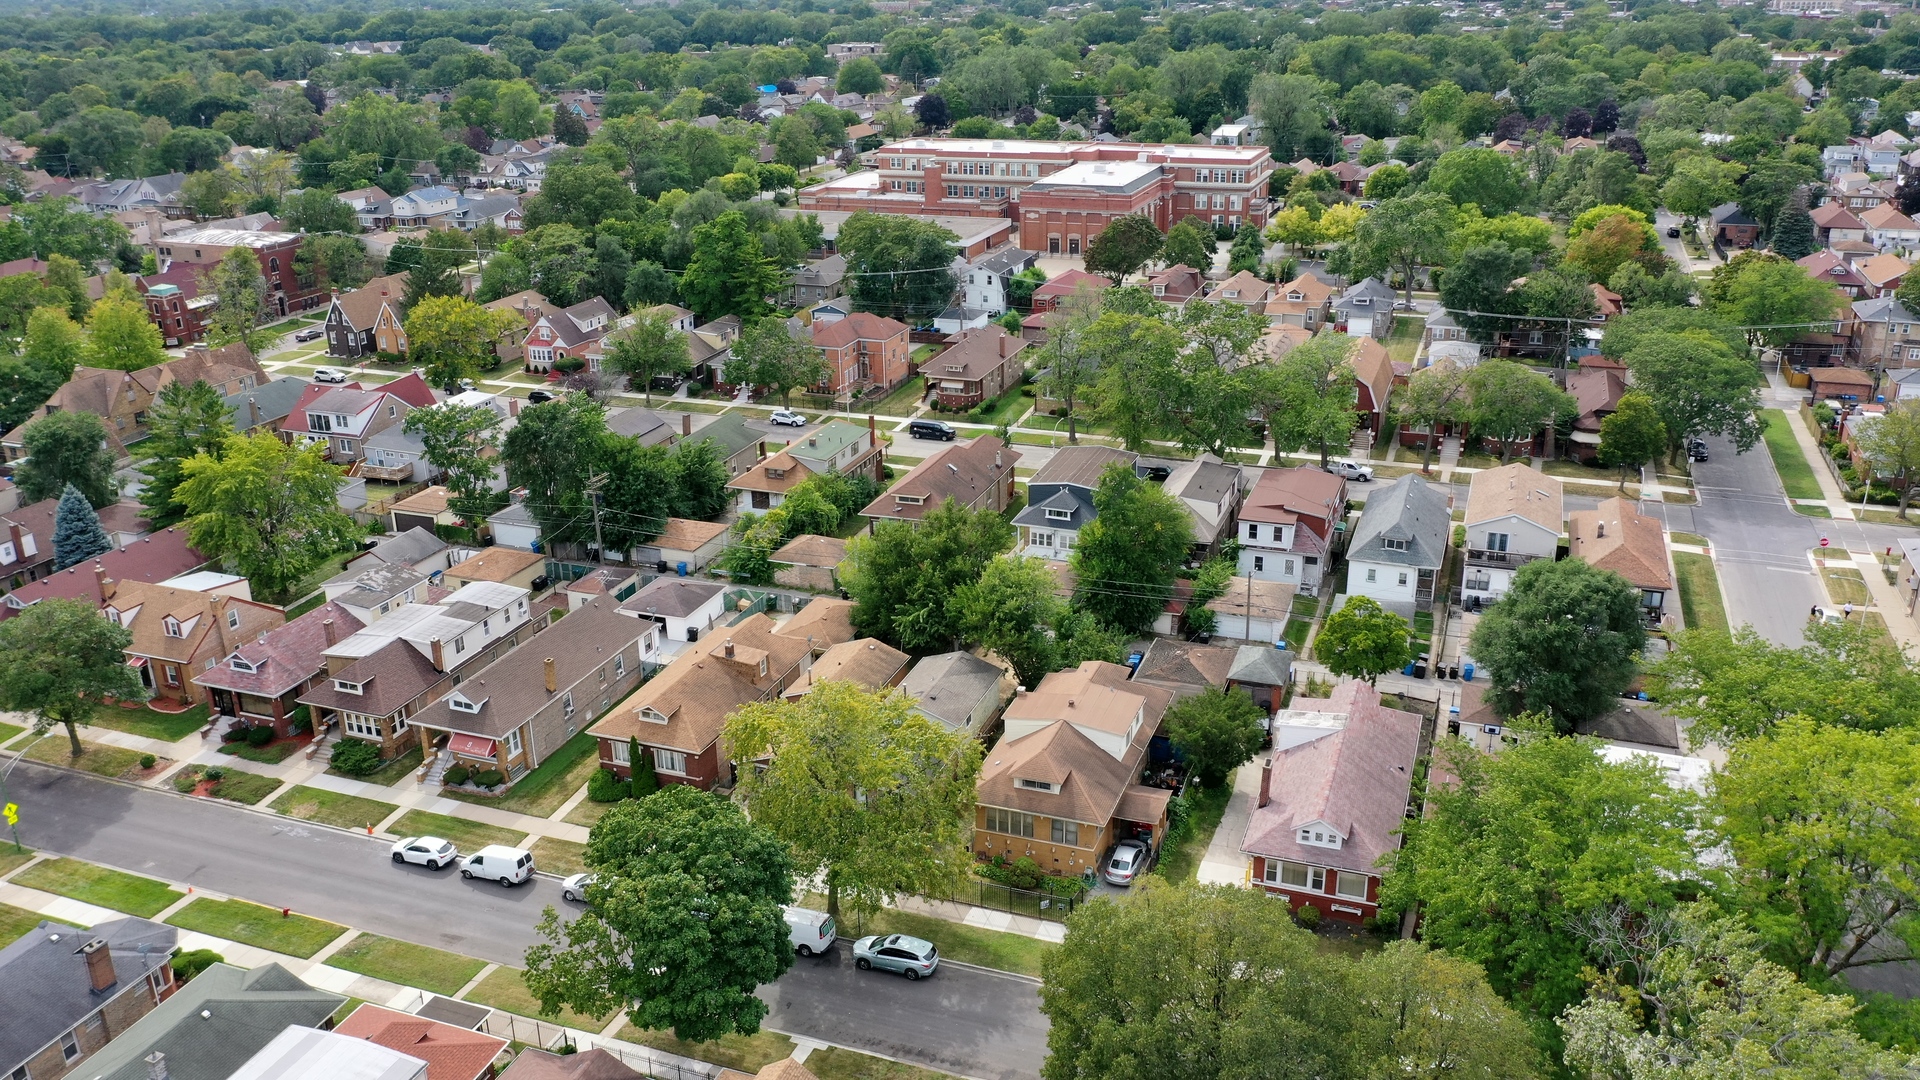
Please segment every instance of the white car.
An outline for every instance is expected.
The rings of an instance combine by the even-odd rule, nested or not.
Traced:
[[[1360,482],[1371,482],[1375,476],[1372,468],[1352,462],[1337,460],[1333,460],[1327,464],[1326,471],[1334,475]]]
[[[565,878],[562,883],[562,898],[571,902],[584,902],[588,887],[594,883],[595,875],[588,873],[578,873]]]
[[[335,368],[322,366],[314,369],[313,378],[314,382],[329,383],[344,383],[348,378],[347,372]]]
[[[495,880],[506,888],[530,879],[533,873],[533,859],[530,851],[501,845],[488,845],[463,860],[460,871],[462,878]]]
[[[424,836],[403,838],[392,845],[392,860],[397,863],[409,863],[423,865],[432,870],[438,870],[453,863],[460,854],[451,842],[439,837]]]
[[[1101,875],[1110,884],[1122,887],[1129,887],[1150,861],[1151,853],[1147,845],[1140,840],[1122,840],[1111,853]]]
[[[770,422],[778,425],[798,427],[805,426],[808,421],[804,415],[785,409],[774,411],[769,418]]]

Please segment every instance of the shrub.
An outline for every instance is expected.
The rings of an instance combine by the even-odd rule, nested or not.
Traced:
[[[289,732],[295,736],[310,732],[312,725],[310,718],[296,714],[289,721]]]
[[[230,743],[242,741],[248,739],[248,728],[236,724],[222,733],[220,738],[222,743]]]
[[[644,798],[656,792],[659,786],[655,771],[652,754],[643,749],[636,738],[630,740],[629,748],[630,758],[634,765],[631,771],[631,798]]]
[[[471,771],[465,764],[457,763],[443,772],[443,784],[457,786],[467,783]]]
[[[176,954],[171,961],[171,965],[175,979],[182,982],[190,980],[206,969],[214,964],[224,962],[224,956],[209,949],[198,949]]]
[[[592,802],[607,803],[620,801],[629,797],[630,787],[628,782],[620,779],[612,771],[602,768],[590,775],[588,782],[588,797]]]
[[[140,762],[140,766],[143,770],[153,768],[156,763],[157,759],[155,755],[150,753],[141,755]]]
[[[202,779],[211,782],[218,782],[224,779],[227,771],[222,767],[218,766],[214,766],[206,769],[202,775]]]
[[[1294,912],[1297,921],[1304,929],[1312,930],[1318,926],[1322,918],[1322,913],[1314,906],[1310,904],[1304,904]]]
[[[381,766],[379,747],[372,743],[357,739],[347,738],[340,741],[333,750],[331,760],[332,766],[345,774],[353,776],[364,776],[373,773]]]
[[[249,728],[246,733],[246,740],[251,747],[263,747],[272,741],[275,737],[273,728],[269,725],[258,725]]]
[[[502,785],[505,781],[505,775],[496,769],[490,769],[473,775],[473,782],[482,788],[491,789]]]

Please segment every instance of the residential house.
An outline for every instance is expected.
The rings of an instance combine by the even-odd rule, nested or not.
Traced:
[[[1210,453],[1203,453],[1194,459],[1175,466],[1161,484],[1163,492],[1175,499],[1187,510],[1193,529],[1192,545],[1196,554],[1212,555],[1232,532],[1234,516],[1240,505],[1243,493],[1243,477],[1239,466],[1225,463]]]
[[[188,546],[185,526],[170,527],[60,571],[51,573],[52,523],[58,500],[52,500],[0,514],[0,526],[7,530],[0,544],[0,589],[8,590],[0,600],[0,621],[35,603],[52,598],[75,600],[100,608],[113,583],[121,581],[152,583],[176,577],[205,565],[205,557]]]
[[[688,784],[705,790],[732,786],[733,772],[719,744],[726,718],[739,706],[775,700],[805,669],[814,655],[805,640],[777,633],[774,620],[758,612],[682,651],[673,661],[589,729],[600,742],[600,764],[624,779],[631,777],[630,740],[637,740],[643,753],[650,754],[659,782]]]
[[[516,1054],[508,1067],[500,1073],[500,1080],[646,1080],[646,1076],[606,1050],[597,1048],[562,1054],[529,1047]],[[766,1067],[770,1069],[793,1060],[786,1059]],[[730,1076],[720,1080],[733,1080]]]
[[[447,737],[437,765],[463,764],[477,771],[498,770],[512,784],[561,749],[584,726],[639,684],[643,656],[658,632],[648,621],[625,618],[609,599],[594,600],[461,681],[445,695],[411,716],[410,722],[426,739],[438,734]]]
[[[963,332],[948,339],[948,348],[924,364],[922,369],[941,405],[950,409],[966,409],[997,398],[1020,385],[1025,373],[1025,359],[1021,354],[1028,344],[995,323]]]
[[[1394,384],[1395,374],[1390,355],[1380,341],[1371,337],[1361,337],[1354,340],[1348,352],[1348,362],[1353,372],[1356,386],[1355,410],[1359,415],[1359,429],[1376,433],[1387,430],[1389,418],[1389,400]]]
[[[738,340],[743,327],[738,316],[729,315],[697,327],[688,334],[689,353],[692,366],[689,373],[693,380],[713,383],[717,389],[725,385],[720,378],[727,360],[731,358],[732,346]]]
[[[796,271],[787,291],[787,303],[792,306],[804,308],[840,295],[844,290],[844,281],[847,266],[845,256],[836,253],[807,264]]]
[[[1564,517],[1563,482],[1522,462],[1476,472],[1471,481],[1464,525],[1466,533],[1466,564],[1462,588],[1462,599],[1469,609],[1497,601],[1508,591],[1519,568],[1534,560],[1557,558]]]
[[[1352,337],[1371,337],[1382,342],[1390,335],[1397,296],[1394,290],[1376,278],[1365,278],[1348,289],[1332,302],[1332,317],[1337,327]]]
[[[1380,859],[1397,849],[1407,815],[1423,720],[1416,714],[1383,706],[1378,689],[1358,680],[1339,684],[1326,699],[1299,699],[1273,719],[1273,751],[1262,764],[1260,787],[1240,848],[1251,859],[1251,881],[1293,909],[1311,904],[1325,917],[1363,925],[1379,913]]]
[[[665,529],[635,552],[642,563],[651,558],[663,574],[671,570],[679,573],[700,572],[714,562],[725,549],[729,527],[727,523],[701,521],[668,517]]]
[[[525,364],[533,372],[547,372],[557,360],[565,359],[586,360],[591,347],[597,345],[613,326],[616,316],[611,306],[601,297],[593,297],[563,309],[546,308],[533,320],[523,344]]]
[[[828,371],[817,387],[819,392],[850,400],[874,388],[890,390],[909,378],[909,327],[895,320],[865,312],[854,312],[845,318],[824,324],[815,322],[810,329],[812,342],[821,352]]]
[[[963,650],[926,656],[915,663],[899,686],[901,692],[914,700],[914,710],[955,732],[965,732],[978,738],[985,738],[991,733],[1003,707],[1014,692],[1013,676],[1006,668]]]
[[[370,624],[400,607],[428,600],[430,575],[405,564],[371,561],[350,567],[341,574],[322,583],[321,590],[327,602],[341,605],[363,624]]]
[[[0,1076],[53,1080],[92,1066],[94,1055],[160,1005],[176,988],[170,961],[180,933],[172,926],[132,917],[107,920],[88,930],[45,919],[0,950],[0,984],[8,988],[7,1022],[0,1025]]]
[[[938,333],[950,336],[956,336],[967,331],[985,327],[992,321],[988,311],[954,304],[943,310],[932,322],[932,329]]]
[[[149,320],[160,332],[164,343],[168,348],[204,341],[207,321],[218,299],[211,291],[201,289],[204,267],[179,262],[161,273],[140,276],[131,283],[147,309]]]
[[[865,690],[878,691],[889,689],[900,683],[911,660],[909,655],[873,638],[860,638],[831,646],[815,658],[809,670],[800,676],[782,695],[787,701],[801,697],[822,681],[835,680],[850,682]]]
[[[190,685],[191,674],[231,654],[235,647],[285,623],[283,610],[251,600],[245,578],[199,571],[157,583],[122,581],[112,583],[101,612],[109,621],[130,631],[132,639],[125,650],[129,664],[139,670],[142,682],[154,697],[184,706],[192,704],[196,695]]]
[[[349,1076],[357,1080],[429,1080],[427,1061],[362,1039],[327,1030],[289,1025],[237,1069],[226,1080],[338,1080]]]
[[[389,526],[395,534],[416,529],[434,532],[441,527],[451,527],[457,518],[451,507],[451,490],[443,485],[432,485],[390,504],[388,511]]]
[[[1140,784],[1149,745],[1174,695],[1157,687],[1130,683],[1124,666],[1089,660],[1075,669],[1048,674],[1032,691],[1018,692],[1003,713],[1004,732],[981,767],[976,789],[977,813],[972,851],[977,858],[1032,859],[1045,873],[1076,877],[1097,868],[1103,855],[1120,839],[1140,839],[1156,850],[1164,835],[1171,791]]]
[[[1899,288],[1911,267],[1910,263],[1891,253],[1880,253],[1857,263],[1855,268],[1866,279],[1872,291],[1870,295],[1876,297],[1892,296]]]
[[[1011,279],[1034,265],[1038,255],[1007,243],[956,270],[960,285],[960,306],[986,312],[991,317],[997,318],[1010,309],[1009,292]]]
[[[415,408],[433,405],[432,393],[417,374],[377,388],[363,388],[357,382],[341,385],[311,384],[289,414],[281,429],[292,438],[309,443],[325,443],[328,461],[346,465],[364,458],[364,440],[384,430],[404,424],[406,415]],[[418,386],[410,394],[400,384],[410,381]]]
[[[434,186],[409,191],[391,200],[392,226],[399,229],[436,228],[451,226],[453,216],[459,207],[460,195],[449,188]]]
[[[269,379],[258,386],[225,395],[223,400],[229,420],[237,432],[247,434],[263,431],[279,431],[310,383],[290,376]]]
[[[376,743],[386,758],[401,754],[419,742],[409,720],[460,679],[490,664],[534,634],[547,620],[531,616],[527,590],[491,583],[468,584],[435,602],[401,606],[326,649],[327,676],[295,699],[310,708],[317,734],[338,722],[341,736]]]
[[[160,392],[175,383],[206,382],[225,395],[253,389],[268,381],[268,374],[244,344],[236,343],[221,347],[189,346],[181,357],[132,372],[77,366],[72,376],[30,417],[0,437],[0,457],[7,463],[16,463],[25,457],[24,437],[37,419],[58,412],[84,412],[101,418],[107,430],[107,447],[118,457],[126,456],[126,445],[147,436],[147,414]]]
[[[1084,289],[1091,292],[1100,292],[1112,287],[1113,283],[1109,278],[1077,269],[1070,269],[1036,288],[1032,296],[1032,311],[1036,315],[1054,310],[1062,299],[1072,296]]]
[[[1870,402],[1876,394],[1876,381],[1872,374],[1858,369],[1839,367],[1812,368],[1809,375],[1810,396],[1816,400],[1831,400],[1851,403],[1858,402]]]
[[[1816,238],[1822,246],[1830,246],[1840,242],[1850,242],[1861,243],[1866,241],[1866,225],[1840,202],[1829,200],[1809,212],[1814,224]]]
[[[1013,519],[1017,537],[1016,548],[1022,555],[1058,561],[1067,561],[1082,529],[1098,515],[1092,498],[1107,468],[1117,464],[1132,468],[1138,456],[1131,452],[1095,445],[1071,445],[1058,449],[1028,482],[1028,504]]]
[[[1280,325],[1299,327],[1312,334],[1332,321],[1333,302],[1336,292],[1333,286],[1312,275],[1303,273],[1292,280],[1276,287],[1265,308],[1265,313],[1271,322]]]
[[[1896,203],[1888,202],[1865,210],[1858,216],[1866,227],[1866,239],[1881,251],[1910,251],[1920,244],[1920,224],[1898,210]]]
[[[186,217],[189,213],[181,191],[187,175],[178,171],[149,177],[118,180],[106,180],[83,184],[73,189],[71,195],[83,210],[91,214],[104,215],[153,210],[167,217]]]
[[[1649,623],[1659,625],[1665,612],[1665,602],[1675,583],[1664,526],[1659,520],[1639,513],[1635,502],[1615,496],[1602,502],[1593,510],[1575,511],[1568,515],[1569,557],[1581,558],[1596,568],[1617,573],[1641,592],[1641,605]]]
[[[326,603],[248,642],[240,643],[222,660],[191,675],[192,682],[203,691],[212,717],[231,718],[246,726],[271,726],[280,738],[292,734],[291,720],[299,695],[312,687],[326,672],[325,649],[363,628],[366,623],[348,608],[338,603]]]
[[[797,612],[779,624],[774,632],[807,643],[812,657],[816,658],[833,645],[852,640],[859,635],[853,628],[851,617],[855,605],[851,600],[823,597],[810,600]]]
[[[1868,294],[1871,290],[1870,283],[1847,261],[1831,250],[1823,250],[1797,260],[1797,264],[1807,271],[1808,276],[1827,283],[1839,289],[1850,298],[1857,299]]]
[[[1288,582],[1231,577],[1222,595],[1208,602],[1206,606],[1213,613],[1215,624],[1214,636],[1223,639],[1276,643],[1276,647],[1285,648],[1302,644],[1287,641],[1285,635],[1297,589]]]
[[[1181,263],[1166,267],[1148,277],[1147,286],[1157,300],[1178,306],[1183,304],[1204,291],[1206,284],[1204,272]]]
[[[363,1002],[333,1029],[335,1034],[365,1041],[426,1062],[425,1080],[492,1080],[495,1060],[510,1045],[507,1039],[467,1028]]]
[[[620,614],[654,622],[663,629],[667,641],[697,641],[725,615],[725,586],[717,582],[673,576],[661,576],[648,583],[619,605]]]
[[[799,589],[817,592],[830,592],[838,589],[837,569],[845,557],[846,541],[836,537],[802,534],[791,539],[769,557],[769,561],[777,568],[774,573],[775,584],[791,589]]]
[[[184,262],[202,266],[217,265],[230,251],[244,249],[254,254],[268,285],[264,307],[270,316],[279,317],[324,305],[328,294],[321,291],[317,277],[302,278],[296,269],[296,256],[306,234],[234,228],[198,227],[162,237],[155,245],[155,253],[163,265],[173,262]]]
[[[339,193],[335,197],[353,209],[360,229],[370,231],[383,231],[393,227],[392,197],[379,187],[368,187]]]
[[[1217,303],[1232,302],[1256,312],[1263,312],[1274,291],[1274,287],[1250,271],[1243,270],[1226,279],[1207,294],[1206,299]]]
[[[1851,325],[1848,343],[1850,364],[1881,370],[1920,364],[1920,319],[1894,296],[1856,300],[1850,306]]]
[[[485,549],[449,568],[444,577],[446,587],[457,589],[476,583],[493,583],[535,592],[541,591],[544,585],[536,586],[536,582],[544,582],[545,560],[541,553],[493,547]]]
[[[565,584],[558,590],[565,596],[568,612],[576,610],[595,600],[609,598],[617,604],[631,597],[641,586],[640,572],[630,567],[603,566]]]
[[[916,522],[949,499],[968,509],[988,508],[1003,513],[1013,500],[1015,483],[1014,468],[1022,454],[989,434],[964,442],[957,442],[933,453],[862,510],[861,516],[868,519],[870,532],[875,524],[884,520]]]
[[[763,512],[781,504],[791,489],[810,476],[832,473],[847,475],[869,475],[878,480],[884,467],[884,447],[876,441],[874,431],[836,418],[811,431],[802,431],[787,447],[734,477],[726,487],[738,493],[740,512]]]
[[[372,279],[359,288],[343,292],[333,291],[324,324],[328,356],[345,359],[356,359],[382,352],[397,355],[405,352],[403,317],[399,315],[399,305],[406,287],[409,271]],[[376,339],[376,326],[384,322],[388,329],[388,339],[384,344]],[[392,336],[394,327],[402,329],[399,337]]]
[[[1617,410],[1619,402],[1627,391],[1626,371],[1617,367],[1582,363],[1579,369],[1567,375],[1566,390],[1575,400],[1576,414],[1569,439],[1569,448],[1574,457],[1590,465],[1597,462],[1600,440],[1600,427],[1605,418]]]
[[[1727,248],[1747,249],[1752,248],[1758,239],[1760,231],[1759,223],[1738,206],[1737,202],[1729,202],[1714,208],[1709,215],[1709,228],[1711,239],[1716,246]]]
[[[1432,486],[1412,472],[1375,491],[1369,498],[1355,527],[1348,552],[1348,594],[1368,596],[1404,614],[1432,603],[1451,536],[1450,498],[1442,489]]]
[[[345,995],[312,988],[274,961],[247,970],[221,961],[207,967],[87,1060],[83,1074],[89,1080],[227,1080],[290,1027],[321,1029],[348,999]]]
[[[1300,466],[1262,470],[1238,509],[1236,530],[1239,549],[1235,572],[1244,578],[1293,584],[1302,595],[1316,596],[1325,570],[1331,561],[1336,528],[1346,516],[1347,480],[1314,467]]]
[[[1296,655],[1291,651],[1267,645],[1247,644],[1236,647],[1234,660],[1229,670],[1226,684],[1228,689],[1245,691],[1266,714],[1270,715],[1280,709],[1293,685],[1292,664]]]
[[[1236,651],[1234,646],[1207,644],[1170,638],[1153,638],[1132,671],[1131,683],[1160,687],[1172,693],[1175,701],[1198,695],[1211,688],[1224,688]]]

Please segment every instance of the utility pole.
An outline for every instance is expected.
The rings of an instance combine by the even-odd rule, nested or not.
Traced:
[[[586,490],[591,499],[594,520],[595,542],[594,548],[596,561],[604,561],[604,550],[602,540],[601,505],[602,501],[601,491],[608,478],[608,474],[600,473],[589,478]]]

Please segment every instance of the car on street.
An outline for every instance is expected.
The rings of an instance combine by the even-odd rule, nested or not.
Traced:
[[[326,383],[344,383],[348,377],[348,373],[340,369],[325,366],[315,367],[312,378],[315,382]]]
[[[939,960],[936,947],[923,939],[897,934],[881,936],[870,936],[859,939],[853,944],[853,955],[856,968],[863,970],[876,968],[901,973],[910,981],[932,975],[938,966]]]
[[[1150,859],[1151,853],[1147,845],[1137,840],[1122,840],[1114,849],[1103,867],[1102,876],[1110,884],[1126,888],[1144,871]]]
[[[916,419],[909,422],[909,433],[912,438],[945,441],[953,441],[957,436],[957,431],[953,426],[942,421],[922,419]]]
[[[533,859],[530,851],[501,845],[488,845],[463,860],[460,873],[463,878],[471,879],[476,878],[498,881],[502,886],[509,887],[529,879],[533,873]]]
[[[673,393],[685,380],[681,376],[669,374],[653,376],[649,383],[650,390]]]
[[[1670,238],[1679,238],[1681,234],[1681,229],[1677,226],[1669,226],[1666,230],[1666,235]]]
[[[324,330],[320,328],[313,328],[298,332],[294,336],[295,342],[309,342],[321,338],[324,334]]]
[[[475,384],[471,379],[463,378],[443,385],[440,389],[449,396],[455,396],[475,389]]]
[[[836,939],[837,929],[835,919],[827,913],[804,908],[783,906],[783,917],[789,929],[789,940],[800,957],[810,957],[831,950]]]
[[[423,836],[404,838],[394,843],[391,850],[393,862],[425,865],[429,870],[438,870],[453,863],[460,854],[451,842],[440,837]]]
[[[1326,471],[1334,475],[1361,482],[1368,482],[1372,481],[1374,474],[1371,467],[1351,462],[1339,460],[1331,460],[1326,467]]]
[[[772,413],[769,418],[769,422],[777,425],[797,427],[806,426],[807,420],[804,415],[785,409],[780,409]]]
[[[529,392],[527,399],[530,404],[542,404],[555,400],[556,395],[549,391],[536,389]]]
[[[562,881],[562,899],[573,902],[585,902],[586,890],[595,882],[595,875],[588,873],[580,873],[569,876]]]
[[[1709,460],[1709,449],[1703,440],[1696,438],[1691,440],[1688,445],[1688,456],[1690,461],[1697,462],[1705,462]]]

